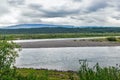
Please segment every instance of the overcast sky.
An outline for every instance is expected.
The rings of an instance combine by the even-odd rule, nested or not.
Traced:
[[[35,23],[54,24],[60,24],[82,26],[120,26],[120,0],[0,0],[0,26],[5,26],[14,24],[18,24]]]

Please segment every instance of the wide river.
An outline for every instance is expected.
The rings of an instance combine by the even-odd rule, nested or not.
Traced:
[[[53,48],[23,48],[22,51],[19,52],[19,56],[16,60],[16,64],[15,65],[20,68],[33,68],[42,69],[40,68],[48,69],[65,70],[65,71],[68,70],[72,70],[74,71],[79,70],[79,60],[82,59],[87,59],[87,60],[90,65],[90,66],[95,65],[98,61],[101,66],[115,66],[116,64],[120,64],[120,46],[116,46],[118,47],[69,47]]]

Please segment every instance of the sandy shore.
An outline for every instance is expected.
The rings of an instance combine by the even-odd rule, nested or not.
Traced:
[[[18,44],[23,48],[44,48],[59,47],[90,47],[95,46],[93,47],[98,46],[120,46],[120,43],[118,42],[101,42],[97,41],[83,40],[55,40],[53,41],[37,41],[31,42],[33,41],[29,42],[17,42],[17,44]]]

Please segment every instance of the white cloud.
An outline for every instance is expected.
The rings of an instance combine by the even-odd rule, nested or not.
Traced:
[[[0,26],[15,24],[30,23],[40,23],[63,24],[85,26],[120,26],[120,5],[119,0],[0,0],[1,5],[0,6]]]

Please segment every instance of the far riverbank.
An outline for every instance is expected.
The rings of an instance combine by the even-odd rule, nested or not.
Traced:
[[[89,47],[102,46],[100,47],[105,46],[120,46],[120,42],[110,41],[100,41],[95,39],[103,39],[106,37],[93,37],[91,38],[68,38],[54,39],[40,39],[26,40],[17,40],[13,41],[15,42],[21,46],[23,48],[45,48],[60,47]]]

